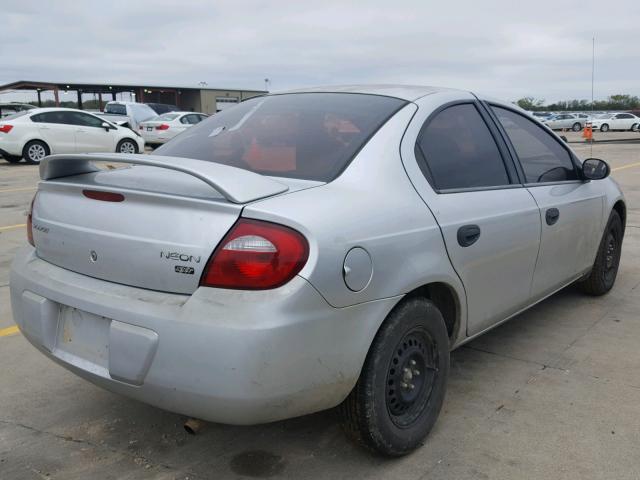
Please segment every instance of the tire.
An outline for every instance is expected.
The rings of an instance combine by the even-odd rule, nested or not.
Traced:
[[[597,253],[595,261],[589,276],[585,279],[579,282],[579,285],[584,292],[590,295],[597,296],[603,295],[610,291],[614,284],[616,279],[620,260],[623,235],[623,226],[619,215],[614,209],[611,214]]]
[[[577,132],[581,131],[582,130],[582,126],[579,122],[575,122],[572,127],[572,131]]]
[[[23,149],[23,157],[26,163],[33,165],[35,164],[39,164],[41,160],[45,157],[50,154],[50,150],[47,144],[39,140],[32,140],[25,145]]]
[[[422,298],[411,298],[401,303],[390,313],[375,337],[356,385],[345,401],[338,408],[345,432],[357,442],[378,453],[395,457],[404,455],[419,447],[434,425],[443,404],[449,370],[449,340],[444,320],[438,308],[429,300]]]
[[[128,139],[122,139],[118,144],[116,148],[116,153],[137,154],[138,152],[138,148],[137,144],[134,140]]]
[[[603,124],[602,126],[601,124],[600,130],[601,132],[605,132],[609,131],[609,125],[607,124]]]
[[[639,129],[639,125],[637,124],[633,124],[631,127],[630,131],[635,132],[637,132]]]
[[[8,162],[12,164],[14,164],[18,163],[22,160],[22,156],[4,155],[1,157],[3,158]]]

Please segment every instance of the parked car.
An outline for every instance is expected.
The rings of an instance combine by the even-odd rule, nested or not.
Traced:
[[[148,155],[57,155],[46,158],[40,169],[41,179],[28,219],[29,244],[18,252],[11,269],[10,286],[13,316],[25,337],[45,355],[86,379],[109,390],[191,417],[229,424],[253,424],[280,420],[338,406],[347,432],[371,448],[388,455],[403,455],[419,446],[433,426],[443,403],[449,370],[449,352],[576,281],[589,295],[607,294],[616,280],[627,212],[623,195],[603,160],[589,158],[582,163],[564,142],[517,107],[463,91],[426,87],[348,86],[329,91],[311,89],[249,99],[200,123]],[[91,163],[104,160],[137,166],[100,172]]]
[[[153,109],[156,113],[156,114],[161,115],[165,113],[172,112],[176,112],[181,110],[175,105],[158,103],[146,103],[146,105]]]
[[[163,144],[188,128],[200,122],[208,117],[206,114],[194,112],[174,112],[161,115],[152,119],[140,123],[139,128],[140,133],[143,137],[147,145],[154,146]]]
[[[135,131],[138,130],[140,122],[156,117],[158,115],[152,108],[145,104],[133,102],[117,101],[112,101],[105,104],[104,113],[97,115],[111,122],[125,127],[129,127]]]
[[[19,103],[15,102],[10,102],[8,103],[0,103],[0,119],[14,114],[18,112],[30,110],[36,108],[35,106],[28,104]]]
[[[583,128],[587,120],[587,116],[581,117],[576,114],[571,114],[565,113],[563,114],[558,114],[543,120],[543,123],[553,130],[570,129],[577,132]]]
[[[640,118],[630,113],[619,113],[615,114],[604,114],[598,116],[592,120],[592,128],[604,132],[611,130],[624,130],[636,131],[640,125]]]
[[[543,121],[553,116],[553,114],[546,112],[532,111],[527,113],[531,114],[530,115],[541,121]]]
[[[63,108],[42,108],[25,111],[0,120],[0,153],[9,163],[18,163],[23,157],[27,163],[34,164],[41,162],[47,155],[67,153],[103,152],[137,153],[144,150],[144,139],[128,128],[117,126],[95,115],[79,110]]]

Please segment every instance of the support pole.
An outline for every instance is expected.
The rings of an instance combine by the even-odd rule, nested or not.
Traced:
[[[41,91],[39,90],[37,90],[37,95],[38,107],[42,107],[41,95]]]
[[[53,90],[54,92],[54,96],[56,108],[60,106],[59,97],[59,93],[57,85]]]
[[[82,94],[81,90],[77,90],[77,103],[78,109],[82,110]]]

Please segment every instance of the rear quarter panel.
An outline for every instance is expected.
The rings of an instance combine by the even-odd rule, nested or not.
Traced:
[[[400,156],[400,143],[407,126],[417,109],[414,104],[408,104],[389,120],[365,146],[342,174],[335,180],[325,185],[253,203],[245,208],[243,216],[267,220],[289,225],[303,233],[310,242],[310,258],[300,274],[318,290],[331,306],[338,308],[404,294],[429,282],[444,282],[454,289],[464,310],[463,289],[448,259],[440,230],[433,216],[416,192],[406,174]],[[343,267],[346,254],[354,247],[364,248],[372,258],[373,271],[370,281],[363,290],[356,292],[347,288],[343,278]]]

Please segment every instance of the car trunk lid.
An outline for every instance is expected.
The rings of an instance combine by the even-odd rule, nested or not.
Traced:
[[[93,277],[128,285],[176,293],[192,293],[198,286],[201,274],[213,250],[240,215],[247,202],[286,192],[289,186],[273,179],[232,167],[212,168],[212,163],[198,160],[177,159],[181,164],[175,165],[154,156],[98,155],[48,157],[41,165],[41,178],[33,214],[33,233],[38,256],[55,265]],[[91,159],[119,163],[143,163],[148,166],[101,170],[90,164]],[[235,173],[247,182],[243,185],[232,178]],[[292,189],[305,188],[302,184],[292,184]]]

